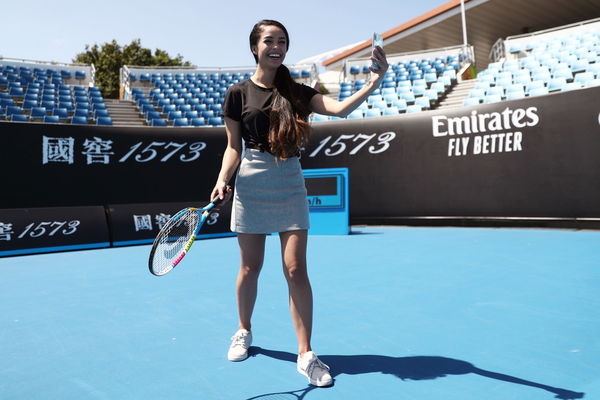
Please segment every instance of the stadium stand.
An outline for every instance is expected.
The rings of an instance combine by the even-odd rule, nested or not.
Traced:
[[[388,62],[390,67],[383,80],[380,88],[376,89],[363,104],[346,118],[350,119],[359,118],[366,118],[395,115],[418,112],[435,108],[457,82],[460,75],[473,61],[473,47],[454,46],[451,47],[399,54],[388,55]],[[337,98],[341,101],[350,96],[364,86],[370,73],[369,67],[370,63],[370,58],[347,59],[344,66],[342,80]],[[314,114],[311,120],[318,121],[335,120],[341,118],[321,116]]]
[[[124,66],[121,71],[121,83],[124,99],[133,101],[140,118],[149,126],[171,126],[178,127],[195,126],[219,126],[224,124],[221,113],[224,96],[229,86],[250,78],[256,67],[222,68],[172,67],[162,68]],[[297,81],[312,86],[317,82],[316,65],[289,65],[291,76]]]
[[[486,69],[480,72],[473,88],[463,102],[465,106],[534,96],[595,86],[600,86],[600,18],[524,35],[514,36],[498,41],[493,50],[491,56],[494,60]]]
[[[105,102],[99,88],[94,86],[95,71],[93,66],[81,64],[69,64],[47,63],[40,61],[23,60],[0,58],[0,119],[12,121],[26,122],[67,123],[82,123],[82,118],[86,118],[86,123],[97,123],[96,114],[99,110],[106,110]],[[78,117],[77,122],[73,122],[74,116]]]

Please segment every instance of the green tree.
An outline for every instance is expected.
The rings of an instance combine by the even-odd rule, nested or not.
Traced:
[[[119,98],[119,76],[120,68],[124,65],[151,66],[190,66],[189,62],[183,60],[183,56],[178,54],[176,58],[171,58],[167,52],[160,49],[156,49],[153,56],[151,49],[142,47],[140,39],[135,39],[129,44],[122,48],[114,39],[110,42],[107,42],[99,46],[95,43],[93,46],[85,45],[85,51],[76,55],[72,62],[90,64],[94,64],[96,71],[95,81],[105,98]]]

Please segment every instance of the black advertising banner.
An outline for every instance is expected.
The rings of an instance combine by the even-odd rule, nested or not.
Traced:
[[[3,169],[2,182],[7,191],[0,198],[0,208],[78,205],[99,205],[128,203],[188,201],[209,196],[217,176],[226,142],[223,128],[150,128],[85,126],[30,123],[6,123],[0,123],[0,165]]]
[[[54,208],[7,209],[0,209],[0,256],[4,256],[57,251],[110,247],[107,222],[104,207],[56,207]]]
[[[350,171],[351,217],[352,221],[419,216],[460,216],[594,218],[600,217],[600,86],[542,96],[470,107],[461,107],[393,117],[333,121],[314,124],[314,133],[302,160],[303,168],[348,167]]]
[[[600,218],[600,87],[469,107],[461,107],[390,117],[343,120],[314,123],[311,140],[303,153],[302,164],[305,169],[348,167],[350,174],[350,215],[353,222],[421,216]],[[224,128],[163,128],[107,127],[0,122],[0,166],[2,173],[0,208],[183,202],[208,197],[217,177],[226,143]]]
[[[196,201],[184,203],[150,203],[134,204],[112,205],[107,208],[109,217],[112,241],[114,246],[120,246],[152,243],[162,226],[177,212],[188,207],[203,207],[208,201],[200,202]],[[229,228],[231,209],[231,202],[228,202],[218,210],[210,213],[199,234],[198,239],[207,238],[229,236],[233,235]]]

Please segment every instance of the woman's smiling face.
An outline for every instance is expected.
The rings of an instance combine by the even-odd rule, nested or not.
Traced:
[[[276,68],[283,63],[288,47],[287,39],[284,31],[276,26],[268,25],[263,27],[260,37],[256,46],[254,46],[252,50],[255,55],[258,56],[258,63],[264,68]]]

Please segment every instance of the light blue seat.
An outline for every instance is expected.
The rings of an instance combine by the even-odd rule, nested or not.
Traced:
[[[563,87],[562,91],[567,91],[579,89],[583,87],[583,84],[580,82],[574,82],[576,81],[568,83]]]
[[[571,67],[571,71],[574,73],[582,72],[587,70],[589,66],[588,60],[586,59],[579,59],[574,62]]]
[[[415,96],[420,96],[424,94],[425,90],[427,90],[427,88],[428,87],[419,85],[413,87],[413,92]]]
[[[553,78],[563,78],[567,81],[570,81],[574,78],[570,69],[563,68],[558,70],[557,70],[552,74]]]
[[[373,95],[375,94],[371,94],[367,99],[367,103],[372,106],[376,101],[382,101],[384,100],[382,96],[379,94]]]
[[[469,92],[469,96],[467,97],[474,98],[482,99],[485,97],[486,93],[487,92],[481,89],[473,89]]]
[[[505,91],[504,87],[498,86],[494,86],[496,87],[491,87],[485,92],[486,96],[494,95],[498,95],[502,97],[504,96],[505,92]]]
[[[366,114],[365,117],[369,118],[370,117],[379,117],[382,115],[382,111],[378,108],[371,108],[373,109],[369,109]]]
[[[529,91],[536,88],[545,87],[545,85],[544,81],[540,80],[535,80],[526,85],[526,90]]]
[[[419,105],[424,109],[429,109],[430,107],[430,100],[428,97],[422,96],[421,97],[417,97],[415,100],[415,105]]]
[[[596,78],[585,82],[585,87],[593,87],[600,86],[600,78]]]
[[[385,104],[391,105],[393,101],[398,99],[398,96],[395,91],[393,93],[389,94],[384,94],[384,101],[387,103]]]
[[[384,109],[383,114],[385,116],[397,116],[400,112],[397,106],[392,106]]]
[[[576,74],[574,78],[574,82],[579,82],[584,86],[586,86],[586,82],[590,80],[594,79],[594,74],[591,72],[581,72]]]
[[[407,107],[407,101],[404,99],[399,99],[399,98],[397,99],[391,103],[391,106],[394,107],[398,108],[399,111],[406,111]]]
[[[399,97],[400,99],[404,99],[407,103],[414,103],[415,99],[415,96],[413,92],[407,92],[403,93],[399,93]]]
[[[327,121],[329,120],[329,116],[319,114],[315,113],[314,112],[312,119],[313,122],[318,122]]]
[[[345,118],[350,119],[359,119],[364,117],[363,114],[362,110],[356,109],[355,109]]]
[[[438,92],[434,89],[428,89],[422,94],[430,100],[430,102],[434,102],[438,100]]]
[[[491,95],[486,95],[483,100],[484,103],[491,103],[498,102],[502,101],[502,96],[498,94],[489,94]]]
[[[525,93],[523,89],[522,88],[519,90],[515,90],[508,92],[507,91],[506,98],[507,100],[511,100],[520,99],[525,97]]]
[[[479,105],[480,103],[480,99],[476,97],[468,97],[463,100],[463,106],[472,106]]]
[[[378,108],[382,110],[386,108],[387,108],[388,104],[389,103],[385,100],[381,100],[383,101],[376,101],[371,105],[375,108]]]
[[[547,87],[543,86],[542,87],[538,87],[530,89],[529,89],[527,94],[530,96],[536,96],[545,95],[549,93],[549,91]]]
[[[473,88],[476,89],[480,89],[485,91],[486,90],[490,87],[490,82],[480,81],[476,83]]]
[[[446,91],[445,87],[445,83],[443,77],[442,78],[440,81],[436,82],[433,83],[430,87],[430,89],[434,90],[439,94],[443,93]]]
[[[548,89],[550,92],[557,91],[562,91],[567,82],[565,78],[563,77],[558,77],[560,78],[555,78],[551,79],[548,85]]]
[[[415,113],[420,112],[422,111],[422,107],[420,105],[416,104],[415,104],[407,107],[406,112],[407,114],[411,113]]]

